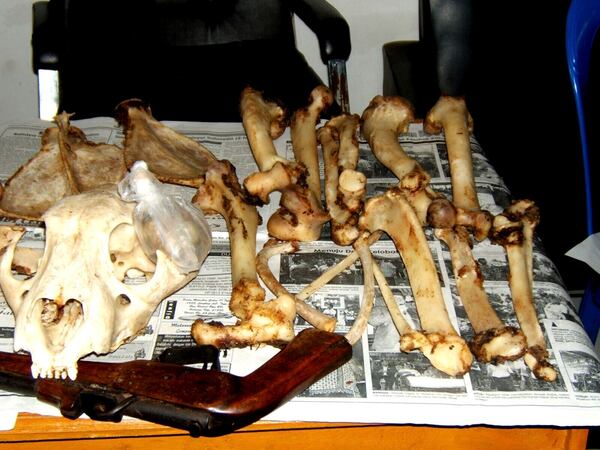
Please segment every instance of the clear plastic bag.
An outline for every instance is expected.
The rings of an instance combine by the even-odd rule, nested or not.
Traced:
[[[212,240],[209,226],[202,212],[187,202],[179,196],[166,194],[162,184],[148,169],[147,164],[143,161],[136,161],[130,171],[121,181],[118,185],[118,191],[122,199],[129,202],[133,201],[137,202],[133,216],[133,221],[137,236],[144,252],[155,263],[157,259],[156,251],[161,249],[184,273],[199,270],[211,247]]]

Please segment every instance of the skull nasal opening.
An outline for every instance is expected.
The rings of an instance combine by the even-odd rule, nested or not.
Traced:
[[[43,325],[48,326],[55,325],[62,321],[66,316],[66,319],[71,321],[83,315],[83,308],[81,302],[75,299],[69,299],[62,305],[56,302],[56,300],[47,298],[41,298],[42,306],[41,314],[40,318]]]

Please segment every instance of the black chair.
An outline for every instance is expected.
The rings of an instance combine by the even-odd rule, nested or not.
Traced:
[[[455,96],[465,96],[469,83],[472,54],[472,46],[471,37],[473,25],[471,0],[420,0],[419,5],[419,25],[420,37],[419,41],[398,41],[387,43],[383,46],[384,61],[383,82],[383,91],[385,95],[398,95],[407,99],[413,104],[417,117],[424,118],[429,109],[434,105],[441,94]]]
[[[50,0],[33,4],[33,69],[38,75],[40,86],[40,117],[49,119],[57,110],[75,113],[77,118],[112,115],[115,106],[124,99],[138,97],[150,105],[155,116],[163,120],[240,121],[239,99],[242,89],[248,85],[264,92],[266,96],[279,101],[292,111],[306,104],[311,90],[318,84],[324,84],[296,47],[293,20],[294,13],[315,33],[319,41],[321,58],[328,67],[329,83],[336,97],[336,105],[330,110],[332,114],[348,108],[345,62],[351,51],[349,27],[338,11],[324,0]]]

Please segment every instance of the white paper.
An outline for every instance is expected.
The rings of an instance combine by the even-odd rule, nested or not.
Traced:
[[[587,237],[585,240],[578,244],[567,252],[566,251],[566,256],[568,256],[586,263],[595,271],[600,275],[600,232]]]

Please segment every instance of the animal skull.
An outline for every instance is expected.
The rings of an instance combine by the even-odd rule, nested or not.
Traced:
[[[23,280],[12,275],[11,266],[16,246],[25,231],[22,227],[0,226],[0,286],[8,303],[16,317],[14,344],[15,351],[24,350],[32,354],[32,376],[76,379],[78,359],[91,353],[102,354],[114,351],[121,345],[133,339],[146,325],[154,310],[163,299],[189,282],[198,272],[183,273],[164,253],[157,251],[156,265],[142,252],[132,224],[132,214],[135,204],[122,201],[114,188],[106,188],[64,198],[45,213],[43,217],[46,227],[46,244],[35,275]],[[132,270],[146,275],[146,282],[125,284],[125,275]]]

